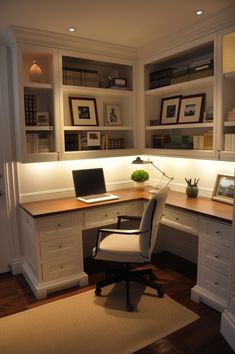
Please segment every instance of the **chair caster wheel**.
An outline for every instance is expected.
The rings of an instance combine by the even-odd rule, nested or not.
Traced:
[[[164,296],[164,292],[162,290],[158,290],[158,294],[159,298],[163,298]]]
[[[133,310],[133,306],[134,305],[131,304],[127,305],[127,310],[128,312],[132,312]]]
[[[101,288],[96,288],[95,290],[95,294],[96,296],[100,296],[101,294]]]

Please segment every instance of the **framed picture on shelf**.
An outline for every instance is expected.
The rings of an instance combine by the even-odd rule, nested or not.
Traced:
[[[98,124],[98,117],[97,112],[96,99],[95,98],[73,97],[69,97],[69,103],[72,122],[73,125],[78,126],[97,126]]]
[[[222,174],[218,174],[216,180],[212,196],[212,199],[218,201],[230,204],[233,204],[234,194],[234,186],[235,176],[231,175]]]
[[[100,146],[101,142],[100,137],[100,132],[87,132],[87,146]]]
[[[39,126],[49,126],[49,112],[37,112],[36,115],[36,124]]]
[[[115,104],[105,104],[105,124],[108,125],[121,125],[122,121],[121,123],[120,110],[120,106]]]
[[[173,96],[175,97],[171,97],[163,98],[161,102],[161,103],[160,124],[164,125],[165,124],[176,124],[178,119],[179,112],[181,99],[182,96]]]
[[[203,121],[205,102],[205,94],[197,94],[199,95],[195,95],[182,97],[181,101],[179,118],[178,122],[186,124],[187,123],[198,123]]]

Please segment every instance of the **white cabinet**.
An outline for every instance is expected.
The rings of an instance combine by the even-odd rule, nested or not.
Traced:
[[[149,62],[145,62],[144,68],[145,76],[145,90],[144,94],[145,106],[144,110],[145,122],[145,151],[151,153],[155,153],[163,155],[204,158],[214,158],[216,154],[214,136],[215,132],[216,110],[216,91],[215,86],[216,70],[215,37],[210,37],[193,46],[191,44],[177,51],[171,50],[169,54],[165,53],[164,56],[159,56],[153,61]],[[199,97],[203,97],[202,101]]]
[[[198,216],[192,213],[179,211],[173,208],[167,207],[165,207],[164,211],[162,216],[161,223],[169,226],[183,231],[191,234],[198,235]]]
[[[6,36],[7,42],[11,46],[13,79],[15,131],[17,146],[17,160],[21,162],[37,162],[64,159],[73,159],[99,157],[133,154],[136,147],[135,121],[136,115],[136,85],[135,81],[136,71],[136,60],[131,50],[126,51],[122,46],[115,48],[110,44],[100,46],[88,41],[81,52],[79,43],[74,42],[68,51],[66,37],[55,43],[52,34],[11,26]],[[71,108],[71,102],[74,102],[74,109]],[[111,110],[115,114],[110,115]]]
[[[199,239],[198,272],[197,285],[192,290],[192,298],[197,301],[201,300],[221,311],[227,307],[229,292],[229,288],[231,280],[230,267],[232,260],[232,252],[231,248],[232,244],[232,225],[227,224],[217,221],[202,217],[200,218]]]
[[[47,293],[74,285],[78,285],[82,286],[87,284],[88,280],[87,276],[83,270],[82,233],[82,228],[84,224],[84,217],[83,213],[76,212],[65,214],[67,213],[37,218],[33,218],[25,212],[21,210],[24,256],[23,271],[36,297],[41,298],[46,297]]]

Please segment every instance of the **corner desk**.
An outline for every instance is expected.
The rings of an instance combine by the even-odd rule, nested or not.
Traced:
[[[151,196],[147,187],[141,191],[134,188],[115,190],[114,193],[119,196],[117,200],[88,204],[79,201],[74,197],[58,199],[30,202],[20,204],[22,231],[23,256],[22,271],[36,297],[40,299],[45,298],[49,292],[67,288],[76,285],[84,286],[88,284],[88,277],[83,268],[83,258],[82,235],[83,230],[91,229],[114,223],[119,214],[142,215],[145,203]],[[232,235],[233,206],[218,202],[205,197],[189,198],[183,193],[171,190],[167,199],[161,223],[199,237],[198,268],[197,284],[191,290],[192,300],[204,302],[220,311],[226,308],[229,294],[230,274]]]

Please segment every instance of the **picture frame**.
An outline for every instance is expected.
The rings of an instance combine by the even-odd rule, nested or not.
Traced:
[[[87,146],[100,146],[101,143],[100,132],[96,132],[92,131],[94,132],[87,132]]]
[[[49,126],[49,112],[37,112],[36,115],[36,124],[39,126]]]
[[[116,104],[105,104],[105,125],[120,125],[122,124],[121,119],[120,110],[120,106]]]
[[[98,118],[96,100],[95,98],[75,97],[69,97],[70,115],[71,113],[72,124],[75,126],[97,126],[98,124]]]
[[[178,120],[179,113],[181,101],[182,96],[180,95],[176,96],[168,97],[162,99],[161,103],[160,120],[160,124],[163,125],[176,124]]]
[[[216,178],[214,189],[212,195],[212,199],[218,201],[229,204],[233,205],[234,201],[234,191],[235,177],[234,175],[222,174],[218,174]]]
[[[178,123],[185,123],[183,124],[192,123],[198,123],[203,121],[204,112],[205,104],[205,94],[203,93],[204,94],[200,94],[188,96],[183,96],[181,100],[180,111],[179,116]]]
[[[118,78],[113,78],[112,81],[113,86],[119,88],[126,88],[127,86],[127,80],[124,78],[120,78],[116,77]]]

